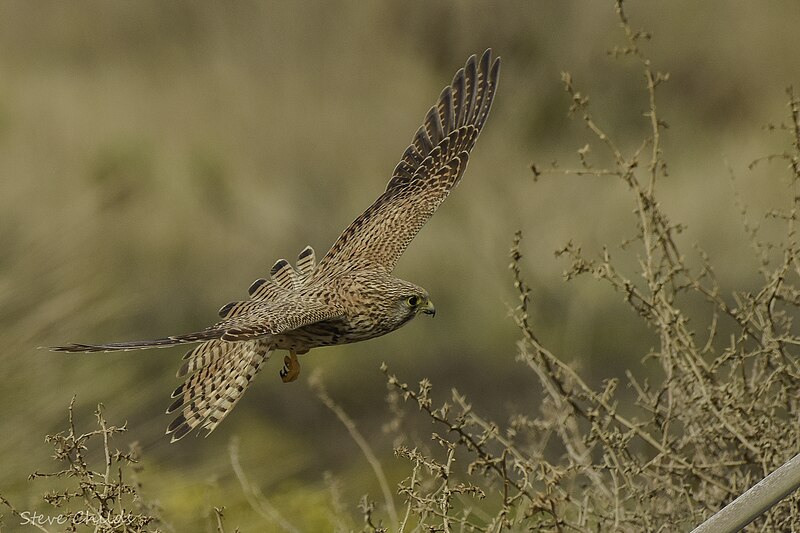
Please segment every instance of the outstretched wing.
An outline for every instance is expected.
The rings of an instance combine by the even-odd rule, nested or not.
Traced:
[[[272,336],[287,332],[320,321],[341,316],[341,311],[334,306],[295,294],[281,293],[281,301],[251,300],[227,304],[220,311],[222,320],[214,326],[200,332],[148,341],[138,341],[95,345],[75,344],[51,348],[56,351],[81,352],[118,351],[201,342],[184,356],[185,361],[177,375],[187,379],[171,394],[175,400],[166,413],[179,412],[167,429],[174,442],[198,427],[211,432],[233,408],[270,355]]]
[[[464,68],[457,72],[451,84],[443,90],[436,105],[431,108],[409,147],[405,151],[384,193],[343,232],[319,264],[318,276],[352,269],[381,267],[390,272],[410,242],[459,181],[466,168],[470,152],[486,121],[497,87],[500,63],[499,57],[492,61],[491,49],[487,49],[478,62],[475,56],[470,57]]]
[[[177,375],[187,380],[171,394],[175,400],[166,413],[179,412],[167,429],[167,433],[172,435],[173,442],[183,437],[197,427],[204,429],[210,434],[242,397],[247,387],[269,357],[271,346],[271,336],[296,329],[305,325],[341,316],[341,311],[332,305],[284,293],[284,301],[251,300],[231,303],[222,307],[220,314],[223,320],[216,326],[225,330],[223,337],[206,341],[189,351],[184,357],[185,361]]]
[[[180,439],[197,427],[207,430],[207,434],[211,433],[240,400],[251,381],[269,358],[270,352],[269,341],[265,339],[231,342],[216,339],[204,342],[191,350],[184,356],[185,362],[178,372],[178,377],[186,377],[185,382],[175,389],[171,396],[176,399],[167,410],[167,414],[179,411],[167,429],[167,434],[172,434],[172,442]]]

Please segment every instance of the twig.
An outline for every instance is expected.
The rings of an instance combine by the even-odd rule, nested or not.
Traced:
[[[232,438],[228,448],[229,456],[232,467],[239,483],[251,508],[261,516],[276,524],[283,530],[289,533],[299,533],[300,530],[290,523],[278,510],[263,494],[260,489],[251,483],[246,476],[239,460],[239,442],[237,438]]]
[[[400,524],[392,493],[380,462],[365,439],[356,426],[354,421],[347,414],[328,394],[321,379],[319,372],[315,372],[308,380],[309,385],[326,407],[331,410],[345,427],[352,438],[359,448],[372,469],[381,488],[389,517],[394,527],[398,528]]]

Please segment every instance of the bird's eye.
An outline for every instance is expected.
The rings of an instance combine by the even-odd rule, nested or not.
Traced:
[[[408,304],[412,307],[416,307],[419,302],[419,298],[416,296],[410,296],[407,300]]]

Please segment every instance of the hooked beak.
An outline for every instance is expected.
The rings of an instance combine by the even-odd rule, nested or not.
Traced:
[[[427,300],[426,304],[422,307],[420,309],[421,312],[427,314],[431,315],[432,317],[436,315],[436,310],[434,305],[431,300]]]

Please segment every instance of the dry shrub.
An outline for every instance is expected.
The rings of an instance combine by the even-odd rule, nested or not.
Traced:
[[[660,137],[666,125],[657,112],[657,91],[669,75],[656,71],[641,46],[650,36],[631,27],[621,0],[615,4],[627,45],[610,51],[614,57],[636,61],[643,73],[648,104],[648,135],[633,153],[625,153],[591,113],[589,99],[576,88],[569,74],[563,74],[564,87],[571,99],[570,115],[586,125],[594,140],[578,151],[579,167],[572,169],[531,167],[535,177],[551,174],[593,176],[622,180],[635,210],[636,233],[613,258],[608,246],[595,258],[571,242],[557,253],[569,261],[567,281],[588,274],[617,292],[656,335],[656,346],[644,359],[657,362],[657,376],[645,381],[628,370],[625,378],[636,400],[623,405],[618,379],[608,380],[598,389],[539,341],[529,315],[529,289],[524,280],[517,233],[511,253],[511,267],[520,301],[513,314],[521,334],[517,359],[532,371],[545,395],[538,413],[514,414],[504,426],[481,417],[467,400],[453,390],[452,401],[434,406],[428,379],[413,388],[387,372],[389,386],[396,396],[416,406],[441,429],[433,435],[434,449],[399,447],[395,452],[412,464],[411,474],[398,488],[407,505],[398,531],[674,531],[691,529],[800,450],[798,387],[800,371],[796,350],[800,340],[793,322],[800,303],[800,265],[796,226],[800,197],[795,193],[787,210],[767,213],[786,225],[785,240],[771,243],[760,242],[757,225],[745,224],[751,241],[744,246],[756,250],[764,283],[756,290],[722,291],[709,258],[698,246],[688,252],[679,246],[681,226],[671,221],[656,196],[657,183],[667,175]],[[800,179],[800,101],[789,88],[789,123],[776,127],[787,132],[792,142],[785,152],[764,158],[788,162],[793,192]],[[790,496],[755,522],[759,530],[788,531],[800,528],[799,496]],[[593,168],[589,157],[593,150],[607,153],[614,163],[606,168]],[[367,531],[378,531],[369,507]],[[630,270],[620,258],[627,255],[636,267]]]
[[[76,430],[73,413],[74,397],[69,407],[67,430],[46,437],[45,441],[52,444],[54,451],[53,458],[62,469],[51,472],[35,472],[29,476],[29,480],[46,479],[50,487],[43,495],[43,499],[51,507],[49,511],[18,510],[13,504],[0,495],[0,503],[4,504],[15,518],[7,523],[18,525],[25,529],[34,528],[43,531],[62,531],[129,532],[133,533],[161,531],[158,506],[143,499],[138,475],[141,471],[138,447],[134,442],[126,453],[114,448],[109,441],[115,436],[127,432],[126,426],[114,426],[107,423],[100,404],[95,411],[98,429],[82,433]],[[98,458],[98,450],[103,452]]]

